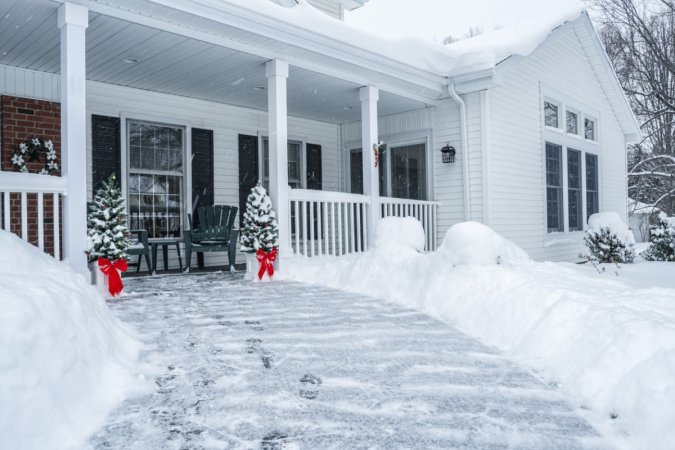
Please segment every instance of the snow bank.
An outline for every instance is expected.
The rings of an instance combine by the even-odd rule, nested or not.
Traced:
[[[406,247],[420,252],[424,250],[426,240],[424,230],[421,223],[416,219],[412,217],[401,218],[393,217],[387,217],[379,221],[376,228],[375,246],[382,249],[389,247],[392,248]]]
[[[490,232],[474,224],[463,224],[448,233],[439,251],[427,254],[383,251],[381,245],[366,253],[335,258],[293,258],[281,276],[289,279],[318,284],[379,297],[420,310],[432,316],[450,323],[500,349],[516,361],[539,371],[548,379],[557,380],[577,405],[589,410],[587,415],[597,427],[615,437],[619,446],[658,449],[675,448],[675,361],[675,289],[633,289],[617,280],[603,278],[570,264],[534,262]],[[456,265],[447,263],[452,251],[459,252]],[[506,255],[509,264],[496,264],[496,257]]]
[[[490,265],[508,264],[512,261],[529,259],[527,253],[515,244],[500,236],[487,226],[474,222],[465,222],[454,225],[447,231],[439,251],[451,265],[469,264]]]
[[[121,401],[133,384],[132,374],[140,345],[107,308],[101,296],[81,277],[35,247],[4,231],[0,231],[0,325],[0,342],[3,348],[0,357],[0,449],[63,449],[79,447],[87,436],[99,427],[108,411]]]
[[[602,212],[591,215],[588,221],[589,229],[598,233],[603,228],[609,228],[622,241],[627,245],[631,245],[635,244],[635,239],[633,233],[624,222],[621,216],[615,212]]]

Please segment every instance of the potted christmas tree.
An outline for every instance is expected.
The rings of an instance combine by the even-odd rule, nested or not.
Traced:
[[[247,261],[247,278],[256,279],[262,280],[266,277],[270,280],[274,274],[273,264],[276,258],[278,249],[278,226],[272,206],[271,200],[263,186],[259,182],[251,191],[248,197],[244,214],[242,227],[240,231],[240,247],[241,251],[248,254]]]
[[[124,201],[118,184],[114,174],[102,183],[89,207],[88,216],[88,249],[87,254],[95,283],[104,295],[117,296],[123,288],[120,273],[127,270],[126,251],[130,244]]]

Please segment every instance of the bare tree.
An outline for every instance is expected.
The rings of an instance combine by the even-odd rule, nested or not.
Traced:
[[[600,13],[601,26],[599,33],[633,109],[640,121],[644,137],[643,141],[629,149],[629,195],[636,200],[662,209],[670,215],[675,214],[675,0],[593,0]]]
[[[471,26],[467,32],[463,35],[458,37],[450,35],[443,39],[443,44],[446,45],[462,40],[480,35],[484,32],[482,27],[476,26]]]

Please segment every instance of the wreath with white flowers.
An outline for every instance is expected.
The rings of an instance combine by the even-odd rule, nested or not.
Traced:
[[[41,155],[45,155],[45,167],[40,170],[39,174],[50,175],[55,175],[59,168],[57,161],[57,157],[52,140],[46,140],[36,137],[23,141],[17,147],[12,156],[11,161],[13,165],[18,171],[28,173],[27,163],[40,160]]]

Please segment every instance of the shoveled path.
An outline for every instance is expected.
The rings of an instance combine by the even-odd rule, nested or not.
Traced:
[[[490,449],[513,448],[550,449],[605,448],[593,428],[554,389],[488,347],[448,325],[417,312],[364,296],[290,282],[253,284],[236,275],[213,273],[127,279],[127,296],[109,303],[119,318],[135,327],[146,345],[140,359],[154,369],[152,392],[129,399],[111,413],[107,424],[89,442],[96,449],[208,449],[225,448],[301,449],[483,448]]]

